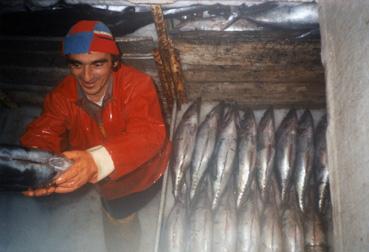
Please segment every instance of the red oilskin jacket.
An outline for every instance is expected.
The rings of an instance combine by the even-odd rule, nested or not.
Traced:
[[[34,147],[58,153],[68,150],[85,150],[94,146],[103,145],[109,153],[114,164],[114,171],[107,177],[96,184],[103,198],[110,200],[125,196],[132,193],[142,191],[149,187],[159,179],[165,171],[171,150],[171,145],[167,137],[167,132],[155,87],[150,77],[127,65],[122,65],[118,71],[113,73],[113,79],[111,89],[111,98],[104,102],[99,123],[79,104],[80,96],[76,79],[69,75],[57,86],[46,97],[42,114],[30,124],[21,139],[22,146]]]

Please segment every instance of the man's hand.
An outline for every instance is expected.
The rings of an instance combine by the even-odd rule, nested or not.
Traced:
[[[66,193],[74,191],[89,182],[96,180],[97,174],[97,167],[94,160],[90,154],[86,151],[69,151],[62,153],[65,157],[73,161],[73,165],[55,179],[55,193]]]
[[[55,192],[58,193],[66,193],[71,192],[79,188],[88,182],[96,180],[97,174],[97,167],[91,155],[86,151],[69,151],[63,153],[66,158],[73,160],[73,165],[64,172],[57,177],[52,185],[44,188],[32,189],[22,192],[26,196],[32,197],[37,196],[46,196],[51,194]]]
[[[35,189],[28,189],[28,190],[23,192],[24,195],[27,196],[31,197],[38,196],[47,196],[55,192],[56,188],[55,186],[50,186],[50,187]]]

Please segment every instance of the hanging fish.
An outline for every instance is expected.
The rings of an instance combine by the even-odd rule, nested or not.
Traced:
[[[190,241],[189,244],[190,247],[188,251],[207,252],[212,252],[212,243],[213,221],[213,215],[211,209],[211,203],[209,197],[210,187],[207,176],[204,180],[199,191],[198,200],[194,204],[191,209],[190,220],[190,232],[189,237]]]
[[[187,252],[187,232],[188,228],[187,221],[187,208],[188,204],[187,199],[187,186],[186,182],[183,182],[180,192],[178,192],[178,200],[176,200],[174,205],[171,210],[166,220],[165,225],[165,233],[163,245],[164,245],[163,251],[174,252]]]
[[[273,171],[270,177],[270,181],[267,186],[265,193],[265,195],[261,217],[261,231],[259,251],[262,252],[272,251],[278,252],[282,252],[283,250],[282,224],[280,219],[281,205],[280,193],[274,172]]]
[[[221,103],[213,108],[206,117],[199,127],[196,138],[195,150],[194,150],[191,168],[191,179],[190,200],[193,201],[197,196],[200,185],[207,170],[209,162],[212,156],[215,146],[220,122],[222,117],[223,103]]]
[[[274,163],[275,150],[274,117],[273,109],[269,108],[264,114],[259,124],[257,131],[257,151],[256,172],[256,176],[258,184],[260,191],[261,197],[264,201],[267,189],[273,169]]]
[[[219,203],[220,199],[225,191],[230,179],[233,174],[233,170],[237,149],[237,136],[238,112],[231,106],[227,106],[225,110],[221,127],[217,141],[215,150],[214,155],[214,164],[212,168],[213,180],[213,196],[212,209],[215,210]]]
[[[236,201],[238,209],[240,207],[246,199],[247,194],[249,191],[251,183],[254,173],[256,162],[256,142],[257,128],[255,118],[253,112],[250,110],[246,110],[243,118],[240,122],[240,127],[238,136],[239,140],[238,145],[238,159],[238,165],[236,181],[237,181],[237,197]]]
[[[257,187],[256,189],[251,191],[250,196],[240,207],[238,212],[237,221],[238,222],[237,229],[237,252],[258,252],[259,250],[260,235],[261,235],[260,231],[261,227],[260,222],[261,221],[260,216],[260,211],[258,205],[258,196]]]
[[[304,215],[304,231],[305,251],[310,252],[328,252],[328,246],[327,235],[324,226],[322,216],[318,214],[316,206],[317,202],[316,198],[317,196],[313,188],[308,188],[308,203]]]
[[[315,162],[314,166],[315,176],[315,181],[317,189],[318,208],[321,213],[325,210],[325,204],[329,195],[329,174],[328,170],[327,149],[326,139],[327,121],[327,115],[324,115],[320,121],[316,129],[315,138]]]
[[[218,208],[214,211],[213,234],[212,252],[236,252],[237,240],[237,220],[236,207],[234,195],[233,190],[233,179],[231,182],[222,196],[221,196]]]
[[[293,109],[288,112],[288,113],[281,123],[276,133],[276,150],[275,159],[276,177],[280,187],[281,194],[281,198],[282,202],[285,202],[287,197],[287,193],[291,184],[291,177],[292,177],[295,160],[296,142],[297,118],[296,111]]]
[[[200,104],[200,100],[197,100],[191,104],[184,114],[175,132],[173,140],[173,151],[171,163],[171,166],[173,178],[173,193],[175,198],[177,198],[182,186],[187,169],[190,167],[193,153],[195,145],[196,139],[197,130],[199,122]]]
[[[281,216],[282,227],[283,247],[284,247],[283,251],[290,252],[304,252],[304,229],[301,215],[297,205],[297,201],[296,196],[295,189],[293,185],[289,193],[289,204],[285,206]]]
[[[259,251],[262,252],[270,251],[277,252],[283,252],[283,245],[282,230],[281,223],[279,217],[278,208],[272,204],[268,203],[265,207],[262,217],[261,225],[261,229],[260,246]]]
[[[24,191],[30,188],[34,189],[48,186],[57,173],[66,170],[72,163],[71,161],[63,157],[55,155],[49,152],[31,148],[27,148],[15,145],[6,145],[2,144],[0,147],[0,191]]]
[[[297,131],[296,153],[295,164],[295,185],[297,196],[299,209],[303,212],[305,211],[306,203],[306,196],[307,188],[309,185],[310,177],[312,169],[314,154],[314,142],[313,138],[314,130],[314,125],[313,118],[309,110],[306,110],[299,120]]]

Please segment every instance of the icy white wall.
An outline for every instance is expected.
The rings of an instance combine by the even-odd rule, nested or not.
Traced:
[[[369,199],[368,195],[369,189],[369,136],[369,1],[365,0],[348,1],[344,0],[320,0],[320,19],[322,39],[322,59],[326,69],[328,110],[330,123],[328,127],[328,147],[330,174],[333,208],[335,251],[369,251]]]

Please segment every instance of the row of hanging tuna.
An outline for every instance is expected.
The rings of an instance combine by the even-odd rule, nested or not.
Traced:
[[[173,151],[170,164],[171,184],[174,202],[172,207],[165,219],[160,251],[186,251],[195,252],[212,251],[216,252],[271,251],[332,251],[330,243],[332,232],[331,208],[329,188],[326,141],[327,117],[324,113],[317,124],[314,128],[314,118],[309,110],[303,111],[299,117],[295,108],[290,110],[275,130],[275,111],[271,107],[265,111],[258,124],[253,110],[238,108],[237,104],[217,103],[200,122],[201,100],[195,100],[185,111],[176,128],[173,139]]]

